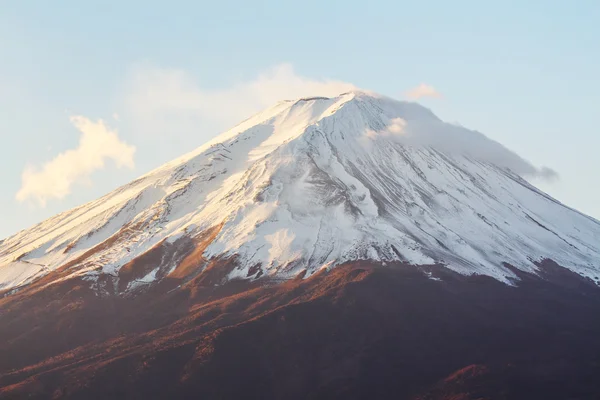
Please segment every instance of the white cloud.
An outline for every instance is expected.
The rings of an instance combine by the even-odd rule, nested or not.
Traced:
[[[367,129],[365,133],[363,138],[361,138],[361,143],[365,146],[370,146],[371,141],[375,140],[379,137],[387,137],[405,134],[405,128],[407,123],[404,119],[400,118],[392,118],[389,122],[385,129],[377,131],[371,129]]]
[[[406,92],[406,95],[409,99],[416,100],[420,98],[425,97],[442,98],[441,94],[432,86],[424,83],[421,83],[420,85]]]
[[[226,129],[257,112],[282,100],[310,96],[333,96],[357,88],[349,83],[325,79],[314,79],[297,75],[291,64],[279,64],[260,74],[255,78],[245,82],[239,82],[227,88],[217,89],[202,88],[190,74],[180,69],[169,69],[145,66],[134,68],[125,97],[126,109],[138,123],[142,122],[142,129],[148,129],[147,134],[158,129],[163,133],[167,131],[180,131],[208,123],[221,129]]]
[[[444,122],[436,118],[407,121],[401,118],[390,119],[385,129],[379,131],[367,130],[364,135],[363,143],[367,146],[371,142],[383,138],[390,139],[411,147],[430,147],[446,154],[458,154],[509,169],[522,176],[540,178],[544,180],[552,180],[558,177],[555,171],[547,167],[537,167],[532,164],[501,144],[476,131],[470,130],[459,125]]]
[[[90,176],[93,172],[104,168],[106,160],[112,160],[118,168],[124,167],[133,168],[135,147],[129,145],[120,139],[116,130],[112,130],[101,120],[95,122],[81,116],[72,116],[69,121],[81,132],[78,147],[59,154],[52,160],[40,166],[28,165],[22,173],[22,185],[15,198],[21,202],[31,199],[44,206],[49,199],[62,199],[70,193],[73,185],[89,183]]]

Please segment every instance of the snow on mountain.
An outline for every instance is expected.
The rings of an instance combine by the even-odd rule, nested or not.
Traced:
[[[416,104],[400,102],[374,94],[353,91],[334,98],[307,98],[294,101],[283,101],[245,121],[196,150],[165,165],[95,201],[56,216],[0,242],[0,289],[18,288],[63,266],[69,273],[61,279],[79,275],[93,282],[99,275],[118,277],[118,269],[156,246],[196,237],[214,227],[215,234],[203,253],[204,259],[236,255],[237,267],[227,276],[231,279],[265,276],[281,279],[291,278],[306,269],[306,277],[321,269],[354,259],[369,259],[385,262],[400,260],[413,264],[440,263],[462,274],[484,274],[505,282],[517,277],[503,263],[535,273],[535,262],[547,258],[593,280],[600,275],[600,222],[563,205],[529,184],[522,176],[543,173],[501,145],[476,132],[442,122],[428,110]],[[157,267],[128,288],[149,284],[159,278]],[[179,258],[160,261],[168,264],[169,273],[177,270]]]

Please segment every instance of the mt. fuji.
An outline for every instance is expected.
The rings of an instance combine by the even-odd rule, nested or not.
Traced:
[[[529,184],[526,177],[548,174],[549,169],[538,169],[507,149],[479,133],[440,121],[431,111],[415,103],[400,102],[371,93],[355,91],[330,98],[320,97],[283,101],[245,121],[196,150],[161,167],[97,200],[52,218],[0,242],[0,288],[17,290],[47,275],[48,283],[79,277],[101,289],[119,293],[137,291],[167,277],[199,274],[212,259],[235,258],[235,267],[223,275],[223,282],[233,279],[289,279],[301,275],[306,278],[320,270],[356,260],[370,260],[384,263],[398,261],[414,265],[440,265],[465,275],[487,275],[509,284],[518,279],[512,268],[535,273],[538,263],[547,258],[585,277],[596,280],[600,272],[600,223],[562,204]],[[150,253],[161,254],[160,262],[141,268],[121,268]],[[193,268],[180,266],[192,256],[198,259]]]
[[[528,183],[529,177],[552,177],[551,169],[536,167],[480,133],[441,121],[424,107],[365,92],[350,92],[331,98],[317,97],[281,102],[234,127],[198,149],[151,172],[97,200],[61,214],[0,242],[0,398],[137,399],[173,398],[350,399],[396,398],[419,400],[531,399],[598,398],[600,367],[600,222],[562,204]]]

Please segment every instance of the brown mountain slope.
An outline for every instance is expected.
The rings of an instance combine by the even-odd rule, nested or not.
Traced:
[[[227,399],[242,398],[281,399],[375,399],[600,399],[600,291],[594,284],[548,261],[542,265],[543,277],[521,274],[522,279],[515,288],[486,277],[463,277],[443,268],[353,263],[307,279],[269,285],[236,281],[217,287],[218,275],[213,272],[227,267],[231,262],[222,261],[189,281],[168,279],[136,297],[98,296],[87,284],[70,280],[44,288],[31,288],[0,300],[0,398],[143,399],[178,398]],[[442,281],[428,278],[426,271]]]

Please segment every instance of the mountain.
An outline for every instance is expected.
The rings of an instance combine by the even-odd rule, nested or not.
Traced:
[[[146,175],[96,201],[57,216],[5,240],[0,246],[0,288],[18,288],[62,267],[61,280],[83,275],[90,283],[109,275],[120,292],[132,291],[178,272],[178,264],[192,251],[206,259],[236,257],[236,266],[224,279],[268,277],[287,279],[353,260],[401,261],[413,264],[442,264],[458,273],[488,275],[505,282],[518,278],[504,263],[534,273],[535,263],[547,258],[593,280],[600,274],[600,223],[565,206],[530,185],[510,167],[526,170],[527,163],[481,134],[442,122],[423,106],[354,91],[334,98],[311,98],[282,102],[252,117],[193,152]],[[121,267],[158,248],[166,254],[156,268],[129,275],[124,286]]]
[[[600,392],[596,377],[600,374],[600,222],[566,206],[529,184],[527,177],[551,175],[551,170],[537,168],[483,134],[444,122],[419,104],[396,101],[373,93],[356,91],[329,98],[319,97],[283,101],[245,121],[196,150],[157,169],[95,201],[56,216],[0,242],[0,398],[241,398],[251,393],[258,398],[389,398],[440,399],[597,398]]]

